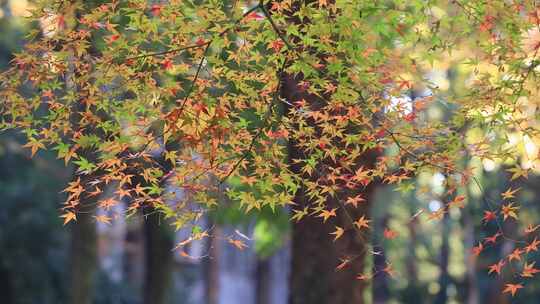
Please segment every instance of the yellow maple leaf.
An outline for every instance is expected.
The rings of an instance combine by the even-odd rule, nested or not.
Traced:
[[[97,215],[92,217],[98,222],[108,224],[110,225],[111,223],[111,218],[105,215]]]
[[[335,241],[341,237],[344,233],[344,229],[338,226],[335,226],[336,230],[334,232],[330,233],[330,234],[335,236],[334,241]]]
[[[517,211],[519,208],[518,206],[514,206],[515,203],[510,203],[506,205],[503,205],[501,209],[502,209],[501,212],[503,215],[503,220],[505,220],[509,217],[511,217],[517,220],[518,218]]]
[[[69,211],[59,217],[64,218],[64,224],[62,225],[65,225],[71,221],[73,220],[75,221],[77,220],[75,212]]]
[[[515,296],[515,295],[519,288],[520,289],[524,287],[522,284],[507,284],[506,283],[505,288],[503,291],[503,293],[511,293],[512,297]]]
[[[502,198],[504,199],[508,199],[513,198],[515,193],[521,189],[522,188],[518,188],[513,190],[510,188],[505,191],[506,192],[501,193]]]
[[[317,217],[321,217],[323,218],[323,222],[325,222],[331,217],[332,217],[336,216],[336,212],[337,208],[335,208],[331,210],[322,210]]]

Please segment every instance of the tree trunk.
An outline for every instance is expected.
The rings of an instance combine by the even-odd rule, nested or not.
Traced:
[[[91,304],[93,300],[94,288],[97,265],[97,252],[96,248],[97,240],[96,224],[92,216],[94,213],[92,211],[87,213],[81,213],[77,214],[77,222],[72,224],[71,237],[71,274],[70,303],[75,304]]]
[[[373,304],[381,304],[385,303],[390,299],[389,282],[389,275],[384,272],[380,272],[375,275],[372,281],[373,285],[372,287],[373,293]],[[384,269],[387,265],[387,260],[385,252],[384,247],[380,245],[383,241],[382,239],[374,237],[373,240],[374,241],[373,248],[374,251],[381,254],[374,255],[373,258],[374,269],[377,270]],[[376,227],[377,231],[383,231],[387,226],[390,216],[389,214],[385,214],[378,225]],[[380,232],[379,233],[375,233],[375,235],[380,235]]]
[[[466,269],[467,280],[466,280],[468,288],[466,303],[469,304],[478,304],[479,300],[480,290],[479,290],[477,274],[478,269],[477,262],[477,257],[470,253],[472,249],[475,245],[475,238],[474,223],[473,218],[471,214],[473,212],[473,208],[469,207],[463,215],[464,235],[465,250],[466,250],[465,256],[466,262],[465,260],[467,271]],[[469,194],[468,197],[472,197]]]
[[[169,226],[162,218],[159,213],[153,213],[149,212],[150,214],[145,217],[145,247],[146,251],[145,256],[146,260],[144,290],[144,303],[161,304],[166,303],[168,293],[172,278],[172,274],[173,260],[172,251],[174,244],[174,239]]]
[[[207,298],[206,301],[207,304],[219,304],[219,268],[220,248],[220,244],[219,239],[221,236],[221,229],[217,225],[213,232],[212,237],[208,239],[208,250],[209,258],[207,258],[204,265],[205,269],[205,287],[206,291],[205,293]],[[210,228],[211,224],[208,225]]]
[[[256,303],[259,304],[271,304],[270,289],[271,278],[270,267],[271,267],[269,258],[262,258],[257,260],[256,273],[256,281],[257,287],[256,298],[257,296]]]
[[[450,223],[450,219],[448,211],[444,216],[442,223],[442,243],[440,251],[440,255],[439,270],[440,271],[439,278],[439,283],[440,289],[437,295],[434,303],[439,304],[443,304],[447,303],[448,297],[447,292],[450,279],[448,271],[449,255],[449,245]]]
[[[349,228],[337,242],[333,242],[329,233],[333,232],[332,226],[323,224],[320,218],[309,216],[293,226],[292,239],[292,259],[289,304],[321,304],[325,303],[342,304],[358,304],[363,303],[363,291],[366,286],[365,282],[356,278],[359,274],[364,272],[364,262],[366,249],[369,244],[369,238],[364,238],[352,227],[352,220],[357,220],[362,215],[366,214],[374,187],[370,185],[360,193],[366,201],[355,209],[348,209],[348,214],[341,208],[334,220],[337,226]],[[314,102],[314,97],[302,92],[297,89],[299,80],[287,75],[282,83],[281,94],[286,100],[294,102],[303,99],[308,102]],[[296,159],[301,159],[305,157],[294,141],[290,139],[289,146],[289,163],[292,171],[299,175],[301,168],[292,161]],[[301,210],[310,205],[301,186],[294,197],[295,209]],[[336,271],[339,260],[347,255],[354,256],[354,261],[346,268],[340,271]],[[375,160],[376,154],[368,151],[362,162],[363,166],[371,167]],[[327,200],[327,208],[335,208],[341,206],[339,198]]]

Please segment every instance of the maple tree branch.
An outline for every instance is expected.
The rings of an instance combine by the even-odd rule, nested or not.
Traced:
[[[206,47],[207,50],[215,38],[215,37],[204,43],[199,43],[192,45],[176,48],[158,52],[150,53],[125,58],[127,59],[135,59],[151,57],[169,54],[191,49]],[[220,32],[216,37],[221,37],[233,29],[244,19],[252,13],[261,8],[264,9],[264,7],[260,3],[253,7],[248,10],[239,18],[233,22],[232,26],[225,29]]]

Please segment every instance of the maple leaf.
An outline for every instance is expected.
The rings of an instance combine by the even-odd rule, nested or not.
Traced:
[[[391,264],[389,263],[387,263],[386,267],[383,269],[381,270],[386,273],[391,277],[394,277],[396,273],[395,272]]]
[[[161,62],[161,64],[162,68],[166,70],[171,70],[173,67],[174,66],[172,60],[170,59],[166,59]]]
[[[480,254],[483,250],[483,248],[484,248],[482,243],[480,242],[479,241],[478,246],[474,246],[472,249],[472,252],[474,256],[479,256]]]
[[[46,90],[42,93],[42,97],[45,97],[51,100],[54,99],[54,95],[55,96],[53,91],[51,90]]]
[[[246,16],[246,20],[263,20],[264,18],[264,16],[256,12],[252,12]]]
[[[363,281],[371,279],[371,276],[370,275],[362,274],[358,274],[356,277],[357,280],[359,280]]]
[[[338,226],[335,226],[336,230],[334,232],[330,233],[330,234],[335,236],[334,241],[335,241],[341,237],[344,233],[344,229]]]
[[[131,197],[131,190],[128,189],[128,190],[121,188],[119,188],[115,193],[115,195],[116,193],[121,200],[124,196]]]
[[[524,231],[526,233],[524,234],[529,234],[535,231],[539,228],[540,228],[540,225],[537,225],[533,227],[533,225],[531,224],[529,224]]]
[[[513,173],[510,180],[512,180],[511,181],[521,177],[528,178],[528,169],[523,169],[522,167],[518,166],[516,166],[516,167],[505,170],[508,172]]]
[[[538,251],[538,247],[540,244],[540,240],[539,242],[535,236],[534,240],[525,247],[525,252],[528,253],[532,252],[533,251]]]
[[[415,113],[413,112],[412,112],[408,114],[403,117],[405,121],[409,122],[413,122],[416,118],[417,117]]]
[[[334,217],[336,216],[336,212],[337,208],[335,208],[331,210],[322,210],[318,216],[316,217],[321,217],[323,218],[323,222],[326,222],[330,217]]]
[[[384,238],[389,239],[393,239],[397,237],[399,235],[397,231],[387,228],[385,228],[383,232],[383,234]]]
[[[449,208],[450,207],[453,207],[464,208],[464,204],[465,196],[461,195],[457,195],[453,200],[448,203]]]
[[[436,211],[432,212],[428,215],[428,220],[441,220],[446,212],[445,208],[441,208]]]
[[[501,193],[501,195],[503,199],[507,199],[514,198],[514,194],[522,188],[518,188],[513,190],[510,188],[505,191],[506,192]]]
[[[500,275],[502,268],[505,264],[506,263],[502,260],[501,260],[496,264],[494,264],[490,266],[489,265],[489,269],[488,274],[490,274],[494,272],[499,275]]]
[[[505,220],[509,217],[511,217],[517,220],[518,218],[517,213],[517,209],[518,211],[519,207],[513,205],[516,203],[508,203],[510,204],[503,205],[502,208],[501,212],[503,215],[503,219]]]
[[[93,216],[96,221],[102,223],[109,224],[110,226],[111,222],[111,218],[105,215],[96,215],[98,216]]]
[[[484,211],[484,217],[483,215],[482,221],[486,224],[491,221],[496,219],[497,218],[496,211]]]
[[[533,277],[536,273],[540,272],[540,270],[535,268],[535,262],[530,263],[532,264],[525,263],[523,267],[523,270],[521,274],[522,277]]]
[[[341,261],[341,263],[336,266],[336,270],[340,270],[347,266],[351,261],[349,258],[343,258],[345,259],[340,259]]]
[[[345,203],[345,205],[352,204],[356,209],[358,205],[358,204],[366,201],[365,200],[361,195],[357,195],[353,197],[348,197]]]
[[[57,20],[57,24],[58,28],[63,29],[65,27],[65,23],[66,24],[64,15],[58,15]]]
[[[283,47],[285,45],[283,41],[281,39],[277,39],[273,41],[272,41],[269,46],[268,48],[269,48],[273,49],[276,53],[280,51]]]
[[[247,245],[240,240],[238,239],[234,239],[230,238],[229,237],[228,242],[240,250],[243,250],[248,247]]]
[[[497,232],[497,233],[490,237],[487,237],[484,239],[486,243],[490,243],[495,244],[498,237],[502,235],[500,232]]]
[[[40,148],[42,149],[46,149],[45,148],[44,144],[37,140],[32,140],[30,141],[24,145],[21,146],[27,148],[31,148],[31,156],[33,157]]]
[[[155,4],[151,6],[151,9],[150,9],[153,16],[159,16],[161,13],[162,6],[160,5]]]
[[[506,284],[505,286],[505,290],[504,288],[503,293],[511,293],[512,297],[514,297],[517,291],[522,288],[525,287],[521,284]]]
[[[372,220],[367,220],[364,215],[361,218],[354,222],[353,223],[358,229],[367,228],[369,228],[369,222]]]
[[[120,35],[118,34],[115,34],[108,36],[106,39],[107,44],[111,44],[118,40],[120,37]]]
[[[77,220],[75,212],[69,211],[59,217],[64,218],[64,222],[63,224],[64,226],[70,222],[71,220],[75,221]]]
[[[516,248],[509,256],[508,254],[508,259],[510,262],[515,259],[516,260],[521,261],[521,255],[523,252],[523,250],[519,248]]]

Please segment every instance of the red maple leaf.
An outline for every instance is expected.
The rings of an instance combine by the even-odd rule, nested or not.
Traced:
[[[485,225],[486,224],[491,221],[496,219],[497,218],[496,213],[496,211],[484,211],[484,215],[482,219]]]
[[[155,16],[159,16],[161,13],[162,6],[160,5],[154,4],[156,5],[152,5],[150,10],[151,10],[152,15]]]
[[[173,64],[172,60],[168,59],[166,59],[161,62],[161,64],[162,68],[166,70],[169,70],[173,68]]]
[[[479,246],[474,246],[472,249],[472,254],[473,252],[474,256],[479,256],[480,254],[483,250],[483,248],[484,248],[482,243],[480,241],[478,245]]]
[[[492,264],[494,265],[489,266],[489,269],[488,274],[491,274],[493,272],[498,273],[496,274],[500,275],[502,268],[505,264],[506,263],[502,260],[501,260],[496,264]]]

